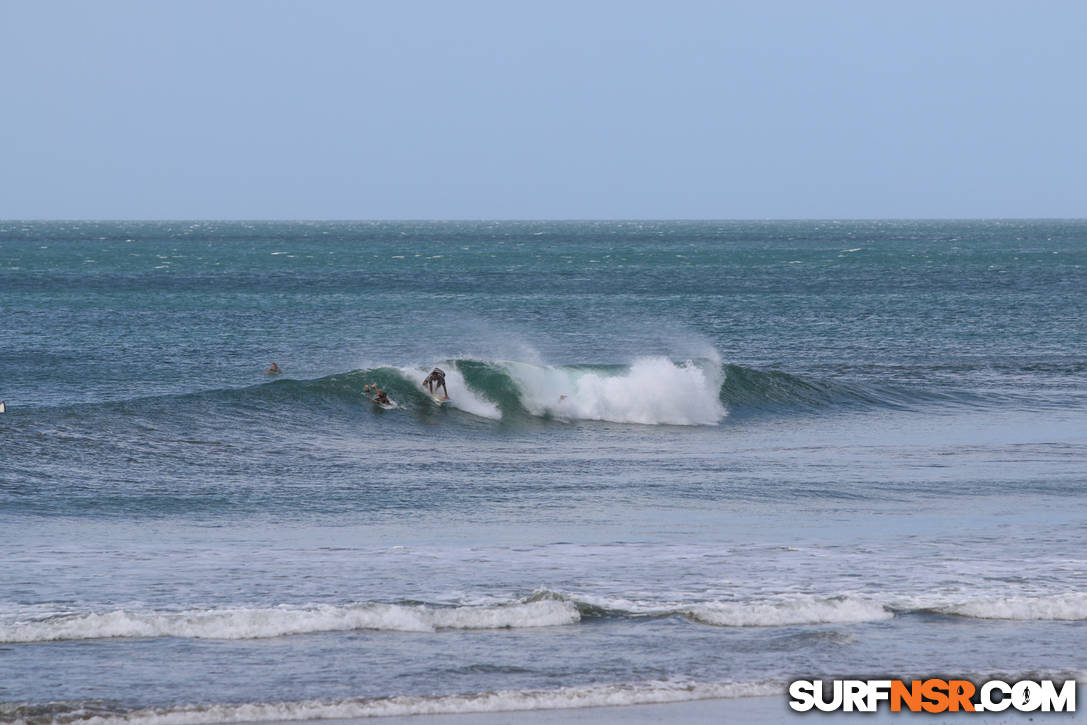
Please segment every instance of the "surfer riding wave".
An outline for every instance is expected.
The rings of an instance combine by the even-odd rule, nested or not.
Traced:
[[[445,372],[439,368],[435,367],[432,371],[423,381],[422,384],[432,396],[436,396],[436,391],[439,386],[442,390],[442,399],[449,399],[448,391],[446,387],[445,376]]]

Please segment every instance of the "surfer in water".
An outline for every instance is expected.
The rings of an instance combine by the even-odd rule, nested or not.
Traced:
[[[279,375],[282,371],[275,362],[271,362],[268,368],[264,372],[269,375]]]
[[[379,390],[375,384],[364,385],[364,390],[371,393],[374,396],[370,399],[374,402],[380,405],[391,405],[391,401],[388,397],[386,392]]]
[[[431,395],[434,395],[438,387],[442,388],[443,398],[449,398],[445,380],[445,373],[439,368],[435,368],[424,380],[422,385],[427,388]]]

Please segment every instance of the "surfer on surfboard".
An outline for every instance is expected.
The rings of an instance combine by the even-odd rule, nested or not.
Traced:
[[[442,390],[442,400],[449,398],[445,380],[445,373],[441,369],[436,367],[423,381],[422,385],[427,388],[432,396],[436,396],[436,391],[439,386]]]
[[[389,406],[393,404],[388,397],[386,392],[379,390],[375,384],[364,385],[364,390],[373,394],[371,401],[382,406]]]

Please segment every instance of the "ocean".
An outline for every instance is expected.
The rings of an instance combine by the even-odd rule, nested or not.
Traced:
[[[580,707],[783,694],[789,680],[822,677],[1084,678],[1087,659],[1087,221],[547,222],[0,222],[0,522],[0,722],[197,723]],[[420,384],[434,366],[446,371],[450,403],[435,405]],[[370,383],[387,392],[395,406],[385,410],[368,400]]]

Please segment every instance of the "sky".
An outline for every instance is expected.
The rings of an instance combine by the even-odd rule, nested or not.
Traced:
[[[694,1],[412,1],[0,0],[0,219],[738,219],[1087,217],[1087,3],[1077,1],[931,0]]]

